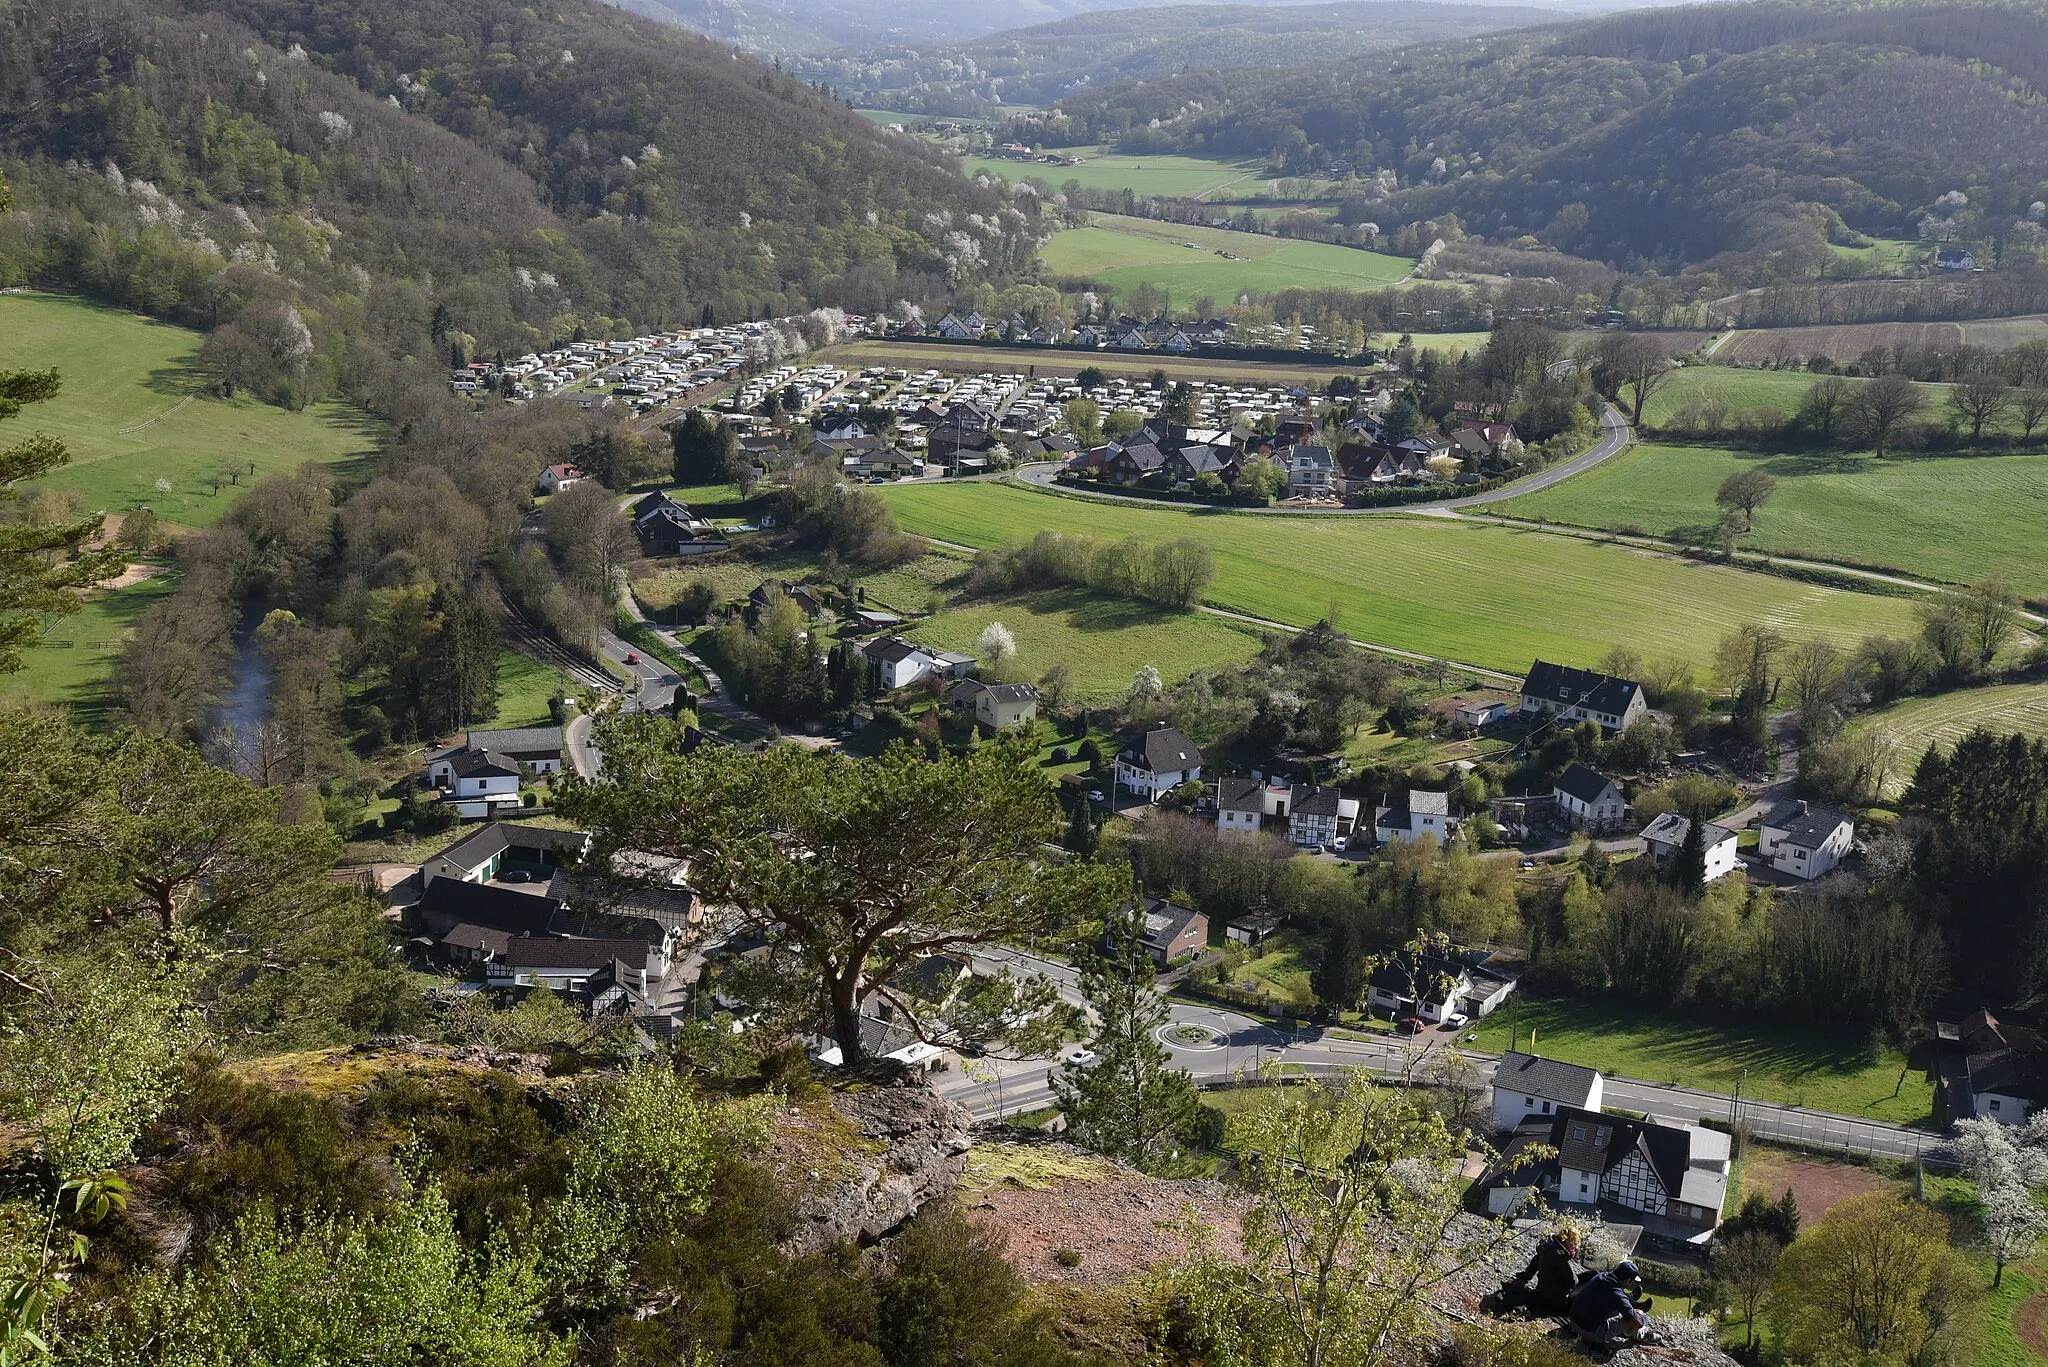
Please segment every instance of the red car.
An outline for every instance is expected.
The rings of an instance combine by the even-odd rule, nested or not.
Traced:
[[[1395,1033],[1403,1035],[1413,1035],[1419,1033],[1424,1027],[1424,1023],[1419,1017],[1411,1015],[1398,1018],[1394,1023]]]
[[[638,665],[641,661],[641,657],[637,651],[629,651],[626,657],[626,663],[629,665]]]

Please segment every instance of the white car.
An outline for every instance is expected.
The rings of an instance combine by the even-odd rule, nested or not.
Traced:
[[[1458,1029],[1469,1023],[1469,1019],[1465,1012],[1451,1011],[1442,1018],[1441,1024],[1447,1028]]]
[[[1082,1045],[1074,1044],[1062,1049],[1059,1056],[1060,1066],[1067,1069],[1074,1069],[1090,1067],[1100,1061],[1100,1055]]]

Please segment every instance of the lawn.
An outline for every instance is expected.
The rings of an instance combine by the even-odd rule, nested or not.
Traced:
[[[2029,595],[2048,593],[2048,560],[2041,555],[2041,528],[2048,523],[2048,455],[2026,454],[1874,457],[1866,453],[1839,452],[1775,455],[1715,447],[1643,443],[1571,480],[1498,506],[1503,514],[1609,529],[1632,528],[1663,537],[1708,533],[1720,515],[1713,498],[1722,481],[1737,470],[1760,469],[1777,478],[1777,489],[1739,545],[1772,553],[1828,559],[1960,584],[1995,576],[2009,580]]]
[[[1527,1000],[1496,1012],[1479,1025],[1477,1048],[1492,1053],[1508,1049],[1512,1028],[1525,1048],[1533,1030],[1541,1056],[1597,1069],[1606,1074],[1727,1093],[1740,1084],[1744,1096],[1904,1124],[1927,1122],[1933,1110],[1933,1087],[1916,1068],[1899,1084],[1903,1056],[1889,1049],[1873,1061],[1856,1040],[1765,1024],[1714,1024],[1668,1017],[1641,1010],[1569,999]]]
[[[1064,663],[1071,671],[1076,694],[1096,707],[1124,699],[1136,672],[1149,663],[1171,684],[1198,669],[1250,659],[1262,644],[1256,630],[1209,614],[1167,612],[1144,605],[1099,597],[1078,590],[1060,589],[972,602],[910,625],[905,636],[949,649],[978,654],[978,637],[987,625],[999,621],[1010,630],[1017,643],[1017,656],[1002,672],[1014,678],[1037,679],[1054,663]]]
[[[84,719],[102,716],[110,705],[106,690],[113,661],[123,648],[136,618],[149,607],[168,596],[175,584],[174,575],[160,574],[118,590],[96,592],[88,597],[79,613],[50,620],[41,643],[23,652],[23,668],[15,674],[0,676],[0,701],[27,700],[72,705]]]
[[[10,435],[42,430],[65,441],[72,463],[41,482],[79,492],[88,508],[118,512],[147,504],[167,520],[193,528],[214,522],[250,481],[245,469],[253,463],[257,475],[294,470],[308,459],[353,471],[365,465],[380,435],[374,420],[349,405],[330,401],[296,414],[244,397],[228,401],[201,394],[206,380],[198,361],[199,333],[66,296],[34,293],[0,296],[0,369],[58,367],[64,384],[57,399],[27,409],[3,429]],[[213,490],[210,474],[231,468],[240,482]]]
[[[553,718],[549,705],[550,698],[566,692],[573,697],[578,688],[572,683],[565,686],[560,670],[506,646],[500,650],[497,712],[488,725],[494,729],[553,725]]]
[[[1313,1005],[1316,999],[1311,985],[1312,965],[1304,954],[1302,944],[1293,931],[1282,931],[1265,941],[1263,956],[1248,959],[1235,976],[1239,985],[1263,990],[1285,1003],[1303,1006]]]
[[[1098,154],[1096,149],[1073,149],[1086,159],[1079,166],[1060,166],[1004,160],[985,156],[970,156],[963,159],[963,171],[970,178],[983,172],[1013,182],[1039,178],[1059,189],[1076,180],[1086,189],[1129,190],[1138,195],[1196,198],[1240,183],[1258,179],[1265,169],[1265,161],[1232,162],[1195,157]]]
[[[1187,307],[1204,295],[1229,301],[1242,291],[1273,292],[1291,288],[1370,289],[1397,283],[1408,276],[1413,264],[1406,259],[1350,247],[1097,213],[1089,226],[1057,232],[1042,252],[1047,271],[1057,276],[1087,280],[1127,294],[1147,282],[1168,292],[1176,306]],[[1225,259],[1223,251],[1243,259]]]
[[[1390,348],[1397,346],[1402,337],[1406,337],[1419,353],[1431,350],[1455,355],[1472,353],[1482,350],[1490,340],[1491,334],[1485,331],[1396,333],[1391,331],[1383,331],[1375,336],[1374,341],[1379,347]]]
[[[1362,640],[1512,673],[1525,672],[1533,656],[1588,665],[1622,642],[1645,654],[1704,662],[1721,636],[1743,623],[1766,621],[1794,640],[1822,637],[1847,645],[1873,633],[1908,635],[1916,629],[1908,600],[1854,593],[1754,572],[1551,535],[1425,517],[1287,516],[1121,505],[1056,495],[1005,483],[950,483],[890,487],[884,491],[907,530],[976,548],[1021,543],[1046,526],[1114,538],[1136,535],[1155,541],[1193,535],[1211,547],[1219,575],[1205,597],[1215,606],[1302,627],[1322,618],[1333,599],[1343,605],[1343,627]]]
[[[1932,743],[1948,749],[1969,732],[1981,727],[2002,735],[2018,732],[2036,738],[2048,738],[2048,683],[1996,685],[1922,698],[1914,698],[1858,715],[1850,725],[1853,730],[1881,724],[1898,738],[1904,763],[1891,787],[1900,792],[1910,780],[1912,766]]]

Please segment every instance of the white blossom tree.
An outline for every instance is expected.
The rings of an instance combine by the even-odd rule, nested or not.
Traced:
[[[983,629],[978,638],[978,646],[983,669],[991,675],[999,674],[1004,664],[1016,655],[1016,644],[1013,634],[1000,621],[992,621]]]
[[[2048,1113],[2016,1128],[1991,1119],[1967,1119],[1957,1126],[1956,1152],[1978,1193],[1985,1244],[1994,1259],[1994,1290],[2000,1285],[2005,1266],[2030,1256],[2048,1228],[2048,1215],[2036,1200],[2033,1192],[2048,1185]]]

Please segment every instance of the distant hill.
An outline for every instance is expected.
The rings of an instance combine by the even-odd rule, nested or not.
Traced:
[[[821,79],[856,103],[918,113],[987,113],[1003,105],[1039,105],[1087,88],[1192,71],[1295,64],[1341,59],[1410,44],[1445,40],[1556,21],[1556,11],[1526,6],[1424,3],[1414,0],[1354,0],[1350,3],[1286,5],[1187,5],[1099,10],[1044,25],[1012,30],[956,45],[873,47],[857,52],[840,51],[797,58],[788,67],[800,77]]]
[[[558,0],[542,14],[509,0],[441,0],[425,8],[398,0],[33,0],[0,11],[0,147],[22,211],[8,233],[36,232],[39,242],[0,241],[0,275],[75,288],[210,328],[257,295],[283,293],[320,318],[314,340],[344,383],[351,336],[373,334],[390,355],[421,354],[457,330],[487,349],[526,347],[584,330],[787,313],[824,301],[870,308],[1008,274],[1028,263],[1039,236],[1033,214],[963,182],[938,155],[855,115],[838,102],[707,39],[588,0]],[[208,282],[227,263],[244,277],[227,295]]]
[[[1267,156],[1291,172],[1389,173],[1390,189],[1346,211],[1389,230],[1403,224],[1595,257],[1621,265],[1669,267],[1723,258],[1753,278],[1799,278],[1855,234],[1952,237],[2032,252],[2042,233],[2029,208],[2048,188],[2048,15],[2007,6],[1792,6],[1773,2],[1637,12],[1524,34],[1492,36],[1292,69],[1186,74],[1068,96],[1050,118],[1016,131],[1047,142],[1119,142],[1125,151],[1200,150],[1210,155]]]

